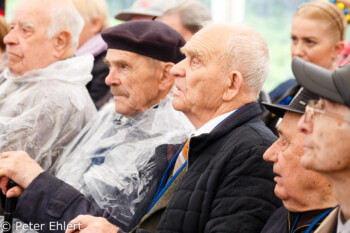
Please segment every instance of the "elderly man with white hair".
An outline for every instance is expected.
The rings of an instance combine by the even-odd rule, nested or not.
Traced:
[[[72,57],[78,45],[79,36],[84,24],[83,20],[70,1],[66,0],[22,0],[17,4],[10,22],[11,29],[4,39],[6,45],[8,57],[8,67],[1,75],[6,81],[0,85],[0,151],[6,151],[21,150],[25,151],[45,169],[50,169],[67,144],[77,135],[84,126],[94,115],[96,111],[92,101],[84,85],[91,79],[90,73],[93,63],[93,57],[89,55],[80,57]]]

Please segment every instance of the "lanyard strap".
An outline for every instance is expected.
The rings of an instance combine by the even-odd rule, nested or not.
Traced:
[[[178,175],[186,164],[187,164],[187,160],[170,180],[167,184],[167,181],[175,163],[179,154],[182,150],[185,144],[183,144],[183,146],[178,151],[173,158],[167,168],[161,180],[161,182],[158,188],[155,196],[150,207],[149,208],[147,212],[149,212],[155,204],[164,193],[166,190],[168,188]]]
[[[306,233],[310,233],[312,229],[313,229],[315,225],[327,216],[331,211],[337,207],[337,206],[327,210],[317,217],[310,225],[305,232]],[[297,222],[298,221],[300,217],[300,213],[298,214],[297,214],[296,218],[295,218],[293,226],[290,233],[293,233],[295,227]]]
[[[299,220],[300,216],[300,213],[298,213],[294,221],[294,223],[292,228],[290,232],[290,233],[294,233],[293,232],[298,220]]]

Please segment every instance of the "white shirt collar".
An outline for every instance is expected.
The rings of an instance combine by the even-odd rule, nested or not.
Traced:
[[[342,213],[341,212],[341,208],[338,212],[338,218],[337,229],[337,233],[345,233],[350,232],[350,220],[347,220],[346,223]]]
[[[211,120],[205,124],[197,130],[194,132],[193,136],[198,136],[205,133],[209,133],[218,125],[225,119],[230,115],[236,111],[237,110],[233,110],[233,111],[226,113],[215,118]]]

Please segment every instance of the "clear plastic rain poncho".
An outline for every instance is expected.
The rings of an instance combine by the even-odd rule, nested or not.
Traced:
[[[45,68],[31,71],[20,77],[11,77],[8,68],[0,75],[6,79],[0,86],[0,151],[4,152],[6,151],[21,150],[25,151],[41,165],[46,171],[56,159],[62,152],[65,146],[69,144],[82,129],[87,122],[93,117],[96,112],[94,105],[85,87],[86,83],[92,78],[90,74],[93,63],[93,56],[87,55],[56,62]]]
[[[56,164],[58,166],[55,175],[80,191],[89,199],[96,202],[101,208],[105,209],[113,216],[126,225],[128,224],[134,214],[135,208],[144,198],[148,189],[149,182],[153,178],[151,172],[155,165],[154,157],[155,153],[155,148],[159,145],[167,143],[181,143],[187,139],[193,130],[193,127],[183,113],[174,110],[171,103],[171,97],[167,97],[156,107],[152,108],[133,118],[126,118],[114,112],[114,107],[101,110],[99,117],[91,122],[74,142],[67,149]]]

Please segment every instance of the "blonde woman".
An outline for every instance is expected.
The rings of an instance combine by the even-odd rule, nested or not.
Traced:
[[[79,46],[76,55],[78,56],[86,54],[92,54],[95,58],[93,68],[91,72],[93,78],[86,86],[93,101],[98,110],[108,101],[111,96],[109,87],[105,83],[105,79],[109,72],[109,68],[103,61],[106,55],[107,47],[100,34],[102,30],[109,27],[109,17],[108,6],[105,0],[72,0],[76,8],[84,20],[84,26],[79,39]]]

